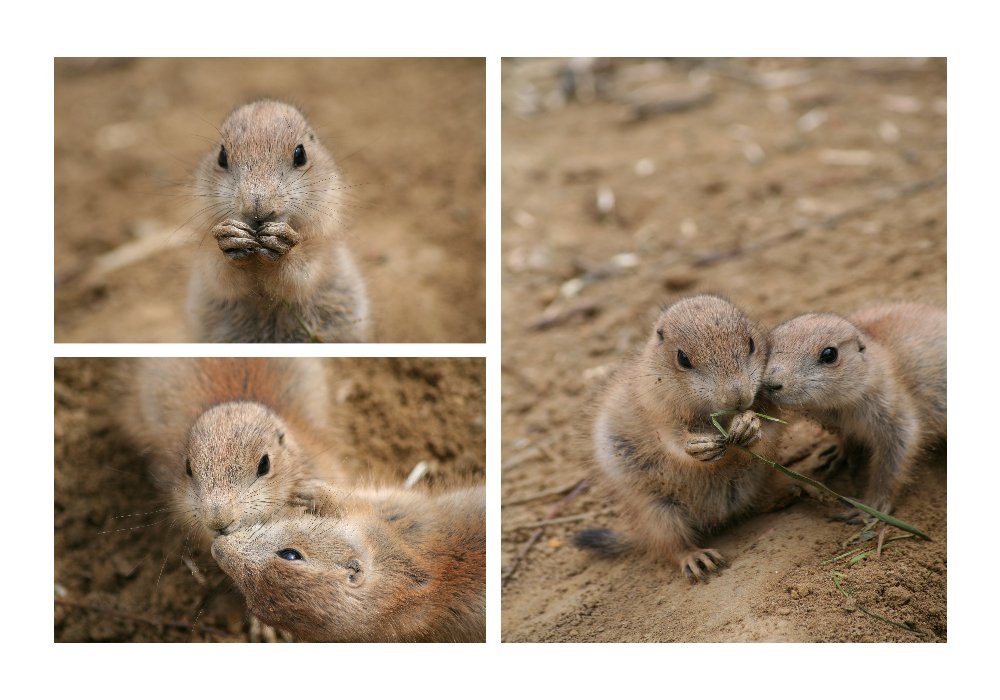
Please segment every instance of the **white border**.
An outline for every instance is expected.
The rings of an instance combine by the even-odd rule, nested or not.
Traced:
[[[994,530],[987,518],[997,500],[996,451],[990,441],[998,374],[993,368],[996,343],[997,179],[997,112],[995,22],[978,9],[984,3],[846,2],[819,5],[800,2],[652,2],[498,3],[276,3],[272,1],[220,6],[179,1],[166,4],[89,3],[67,7],[23,3],[5,10],[3,131],[5,138],[3,177],[7,219],[3,289],[7,322],[4,331],[6,474],[3,516],[9,537],[2,585],[7,614],[9,687],[66,692],[74,697],[272,694],[468,697],[473,695],[595,696],[763,693],[773,696],[830,697],[887,690],[895,697],[917,690],[917,697],[945,697],[962,688],[991,687],[996,628]],[[52,346],[52,164],[47,145],[52,131],[52,55],[279,55],[475,55],[488,57],[488,189],[487,360],[491,578],[497,582],[499,399],[499,179],[498,56],[512,55],[948,55],[949,59],[949,296],[952,346],[951,393],[949,636],[948,645],[782,645],[497,645],[497,587],[490,590],[490,632],[488,645],[332,647],[324,646],[56,645],[51,642],[51,572],[49,519],[52,453],[34,446],[52,444],[52,355],[154,355],[147,345]],[[413,345],[400,354],[416,355],[432,346]],[[179,354],[172,346],[158,346],[166,354]],[[37,524],[47,536],[31,537]]]

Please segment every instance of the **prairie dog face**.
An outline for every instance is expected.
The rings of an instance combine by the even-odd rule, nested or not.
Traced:
[[[265,518],[286,501],[294,482],[302,473],[302,457],[282,420],[264,405],[247,402],[230,402],[212,407],[200,416],[191,429],[185,451],[181,477],[183,506],[215,536],[228,533]]]
[[[861,401],[867,384],[866,340],[855,326],[843,318],[830,314],[806,314],[780,324],[769,334],[770,354],[763,384],[768,397],[779,404],[800,409],[837,409]]]
[[[201,163],[197,179],[199,193],[205,196],[216,220],[237,219],[256,229],[266,222],[285,222],[298,231],[305,223],[335,216],[336,210],[328,195],[342,187],[342,182],[332,157],[319,142],[313,129],[297,109],[284,103],[264,100],[241,106],[230,114],[219,129],[220,143]]]
[[[657,320],[643,353],[641,386],[653,386],[644,394],[645,400],[682,406],[693,415],[705,416],[721,410],[744,410],[751,407],[761,382],[767,357],[767,343],[763,332],[739,309],[725,299],[702,295],[681,300],[664,310]]]
[[[254,525],[214,539],[212,546],[212,556],[243,592],[251,611],[265,621],[293,632],[307,639],[319,636],[363,639],[368,616],[377,615],[376,576],[373,570],[373,556],[362,535],[349,525],[336,519],[306,514],[298,514]]]

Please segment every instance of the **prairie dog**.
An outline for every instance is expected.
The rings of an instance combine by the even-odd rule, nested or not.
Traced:
[[[132,387],[123,403],[120,422],[135,443],[151,454],[151,473],[181,522],[200,536],[202,542],[265,518],[288,502],[297,480],[316,476],[339,478],[335,464],[324,455],[329,446],[327,410],[328,398],[324,366],[316,358],[143,358],[127,366]]]
[[[855,313],[849,320],[832,314],[805,314],[780,324],[770,334],[771,353],[764,381],[766,395],[775,403],[808,416],[841,435],[848,460],[867,462],[871,468],[863,503],[888,513],[922,449],[946,435],[946,313],[942,308],[916,303],[889,303],[869,307]],[[862,520],[861,512],[853,511],[839,518],[854,522]]]
[[[485,641],[485,489],[471,488],[433,496],[416,492],[387,489],[346,493],[312,481],[303,502],[313,504],[313,511],[284,515],[214,539],[211,551],[217,562],[243,592],[250,612],[264,621],[308,641],[371,642],[410,641],[440,642]]]
[[[209,233],[216,245],[199,245],[189,285],[188,308],[196,340],[210,342],[365,342],[368,338],[368,304],[364,283],[348,249],[334,238],[344,210],[342,200],[346,187],[336,163],[299,110],[281,102],[261,100],[234,109],[219,128],[221,143],[203,159],[196,172],[195,189],[213,219]]]
[[[702,295],[681,299],[661,312],[641,353],[631,359],[611,381],[594,424],[593,439],[596,461],[619,495],[633,528],[629,537],[604,529],[577,532],[576,545],[610,556],[634,546],[675,563],[690,580],[704,580],[725,561],[717,550],[698,548],[699,535],[763,505],[772,487],[770,468],[732,445],[746,446],[759,440],[766,444],[771,428],[751,411],[763,376],[767,355],[766,334],[730,301],[714,296]],[[736,412],[728,426],[729,438],[723,438],[711,424],[709,414],[726,410]]]

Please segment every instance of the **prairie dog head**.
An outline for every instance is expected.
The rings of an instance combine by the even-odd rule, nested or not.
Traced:
[[[403,601],[392,594],[393,573],[384,571],[384,563],[375,555],[369,532],[344,520],[307,513],[300,513],[257,524],[214,539],[212,546],[213,557],[244,593],[249,609],[259,618],[308,640],[364,641],[378,636],[389,617],[385,614]]]
[[[216,405],[203,413],[191,428],[185,448],[178,497],[185,512],[192,513],[197,521],[205,526],[212,537],[225,534],[265,518],[286,501],[295,481],[303,475],[303,456],[284,423],[273,411],[261,404],[239,401]]]
[[[216,220],[237,219],[256,229],[266,222],[285,222],[300,233],[307,234],[315,222],[337,217],[336,197],[328,196],[343,185],[333,157],[319,142],[312,128],[298,109],[277,101],[261,100],[238,107],[226,118],[219,130],[220,142],[202,161],[196,178],[198,193],[204,196]]]
[[[680,300],[662,311],[655,323],[643,352],[640,370],[643,402],[652,409],[659,405],[673,412],[680,410],[694,417],[704,417],[713,412],[727,410],[745,410],[752,405],[762,379],[767,357],[767,346],[764,334],[741,310],[725,299],[715,296],[701,295]]]
[[[806,314],[780,324],[769,334],[770,354],[764,380],[764,388],[768,397],[780,405],[807,410],[814,409],[826,409],[833,410],[856,403],[863,398],[867,385],[866,339],[861,331],[847,320],[832,314]]]

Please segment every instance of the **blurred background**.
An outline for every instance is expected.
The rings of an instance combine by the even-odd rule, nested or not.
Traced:
[[[355,204],[346,214],[350,229],[343,232],[368,282],[377,342],[484,342],[485,332],[485,64],[483,59],[55,59],[55,341],[60,342],[187,342],[184,307],[191,247],[200,243],[206,232],[188,229],[198,208],[190,192],[191,171],[206,152],[217,149],[217,127],[233,107],[256,98],[271,97],[300,106],[343,170]]]
[[[911,641],[915,636],[840,610],[842,600],[824,567],[808,568],[846,535],[816,515],[817,504],[798,504],[777,519],[757,518],[717,540],[722,552],[736,556],[734,568],[706,587],[693,588],[660,565],[645,561],[593,562],[567,544],[575,528],[618,525],[619,514],[598,482],[559,513],[576,521],[550,526],[523,559],[522,548],[549,508],[589,473],[589,421],[600,389],[623,357],[647,336],[658,305],[698,292],[722,293],[768,327],[805,311],[847,312],[888,298],[946,304],[946,61],[940,59],[506,59],[502,69],[503,496],[505,573],[503,634],[506,641],[621,641],[754,639]],[[877,591],[894,590],[891,610],[939,640],[946,636],[943,540],[909,554],[932,573],[925,579],[914,573],[912,561],[881,562],[868,574]],[[918,479],[899,511],[945,528],[943,455],[933,470]],[[628,595],[615,595],[627,578]]]

